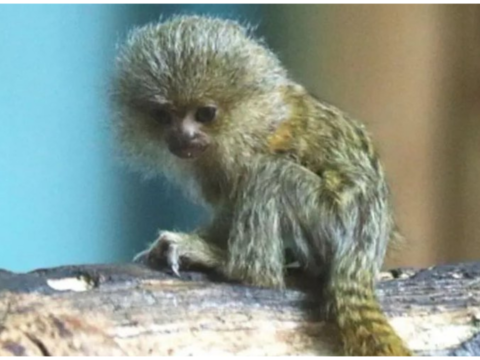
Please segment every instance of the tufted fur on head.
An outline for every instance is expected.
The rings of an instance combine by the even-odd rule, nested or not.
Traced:
[[[247,156],[255,150],[280,119],[286,118],[288,111],[283,100],[282,89],[290,83],[286,72],[275,55],[258,39],[253,36],[252,29],[235,21],[201,16],[177,16],[163,22],[149,24],[132,30],[126,41],[120,48],[116,63],[116,70],[111,93],[115,110],[114,125],[130,163],[148,175],[154,174],[160,171],[168,176],[181,177],[192,169],[194,164],[174,158],[166,149],[161,126],[155,120],[155,111],[160,105],[167,104],[174,108],[189,108],[206,104],[215,104],[218,108],[218,120],[204,127],[204,131],[212,135],[213,144],[209,150],[214,156],[205,155],[201,161],[223,158],[233,164],[239,155]],[[230,152],[231,147],[235,147],[235,154]]]
[[[284,79],[286,75],[277,58],[260,41],[254,39],[249,28],[240,26],[236,21],[196,16],[180,16],[162,23],[146,25],[131,32],[125,45],[121,50],[117,60],[119,94],[125,102],[134,105],[138,102],[147,101],[169,101],[184,104],[212,98],[218,101],[229,103],[234,102],[244,96],[252,96],[269,91]]]

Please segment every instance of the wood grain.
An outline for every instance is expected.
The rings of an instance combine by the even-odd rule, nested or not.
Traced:
[[[305,287],[299,286],[283,291],[256,288],[213,280],[211,275],[195,272],[182,272],[182,280],[162,271],[155,271],[139,265],[125,264],[121,265],[82,265],[39,270],[22,274],[0,271],[0,355],[288,355],[328,355],[337,353],[334,331],[329,325],[321,321],[318,304]],[[395,328],[418,355],[480,355],[480,262],[436,267],[422,270],[406,269],[394,270],[384,273],[378,287],[378,295]],[[302,284],[302,276],[298,274],[292,277],[293,284]]]

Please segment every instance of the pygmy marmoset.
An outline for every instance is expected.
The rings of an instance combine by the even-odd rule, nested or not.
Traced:
[[[230,278],[250,285],[281,288],[285,286],[285,246],[292,242],[296,259],[306,271],[323,286],[322,305],[340,334],[344,353],[352,355],[410,355],[409,351],[390,325],[381,309],[374,292],[375,278],[383,261],[389,241],[395,233],[388,187],[375,150],[364,126],[337,108],[316,99],[289,77],[277,58],[250,30],[234,21],[198,16],[178,16],[164,22],[150,24],[133,30],[119,52],[112,96],[116,109],[114,124],[122,144],[132,164],[148,174],[162,173],[212,210],[212,223],[192,233],[161,232],[157,240],[142,255],[153,261],[164,261],[178,274],[181,264],[187,262],[207,266]]]

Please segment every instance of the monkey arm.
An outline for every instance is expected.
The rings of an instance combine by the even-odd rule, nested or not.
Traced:
[[[320,178],[312,172],[290,161],[270,156],[258,156],[254,161],[250,162],[231,199],[228,206],[218,209],[211,224],[192,233],[161,232],[155,242],[145,251],[137,255],[137,259],[154,265],[167,262],[174,272],[178,271],[182,264],[189,263],[197,264],[218,270],[229,278],[242,281],[252,285],[284,288],[285,253],[286,241],[292,238],[295,242],[295,248],[304,254],[304,258],[312,256],[311,246],[308,242],[308,234],[302,226],[309,227],[302,222],[312,219],[317,201]]]

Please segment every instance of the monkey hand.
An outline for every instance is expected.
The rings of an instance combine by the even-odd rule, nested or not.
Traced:
[[[220,250],[207,242],[196,233],[189,234],[166,231],[161,231],[157,239],[145,250],[136,255],[133,260],[136,263],[140,263],[148,266],[155,267],[162,265],[168,266],[176,276],[180,276],[180,269],[193,264],[211,268],[219,268],[223,254]]]
[[[182,234],[168,231],[162,231],[154,242],[145,250],[139,253],[134,257],[133,262],[140,263],[147,265],[151,265],[166,264],[172,271],[175,275],[180,276],[179,271],[185,253],[183,244],[185,238]]]

